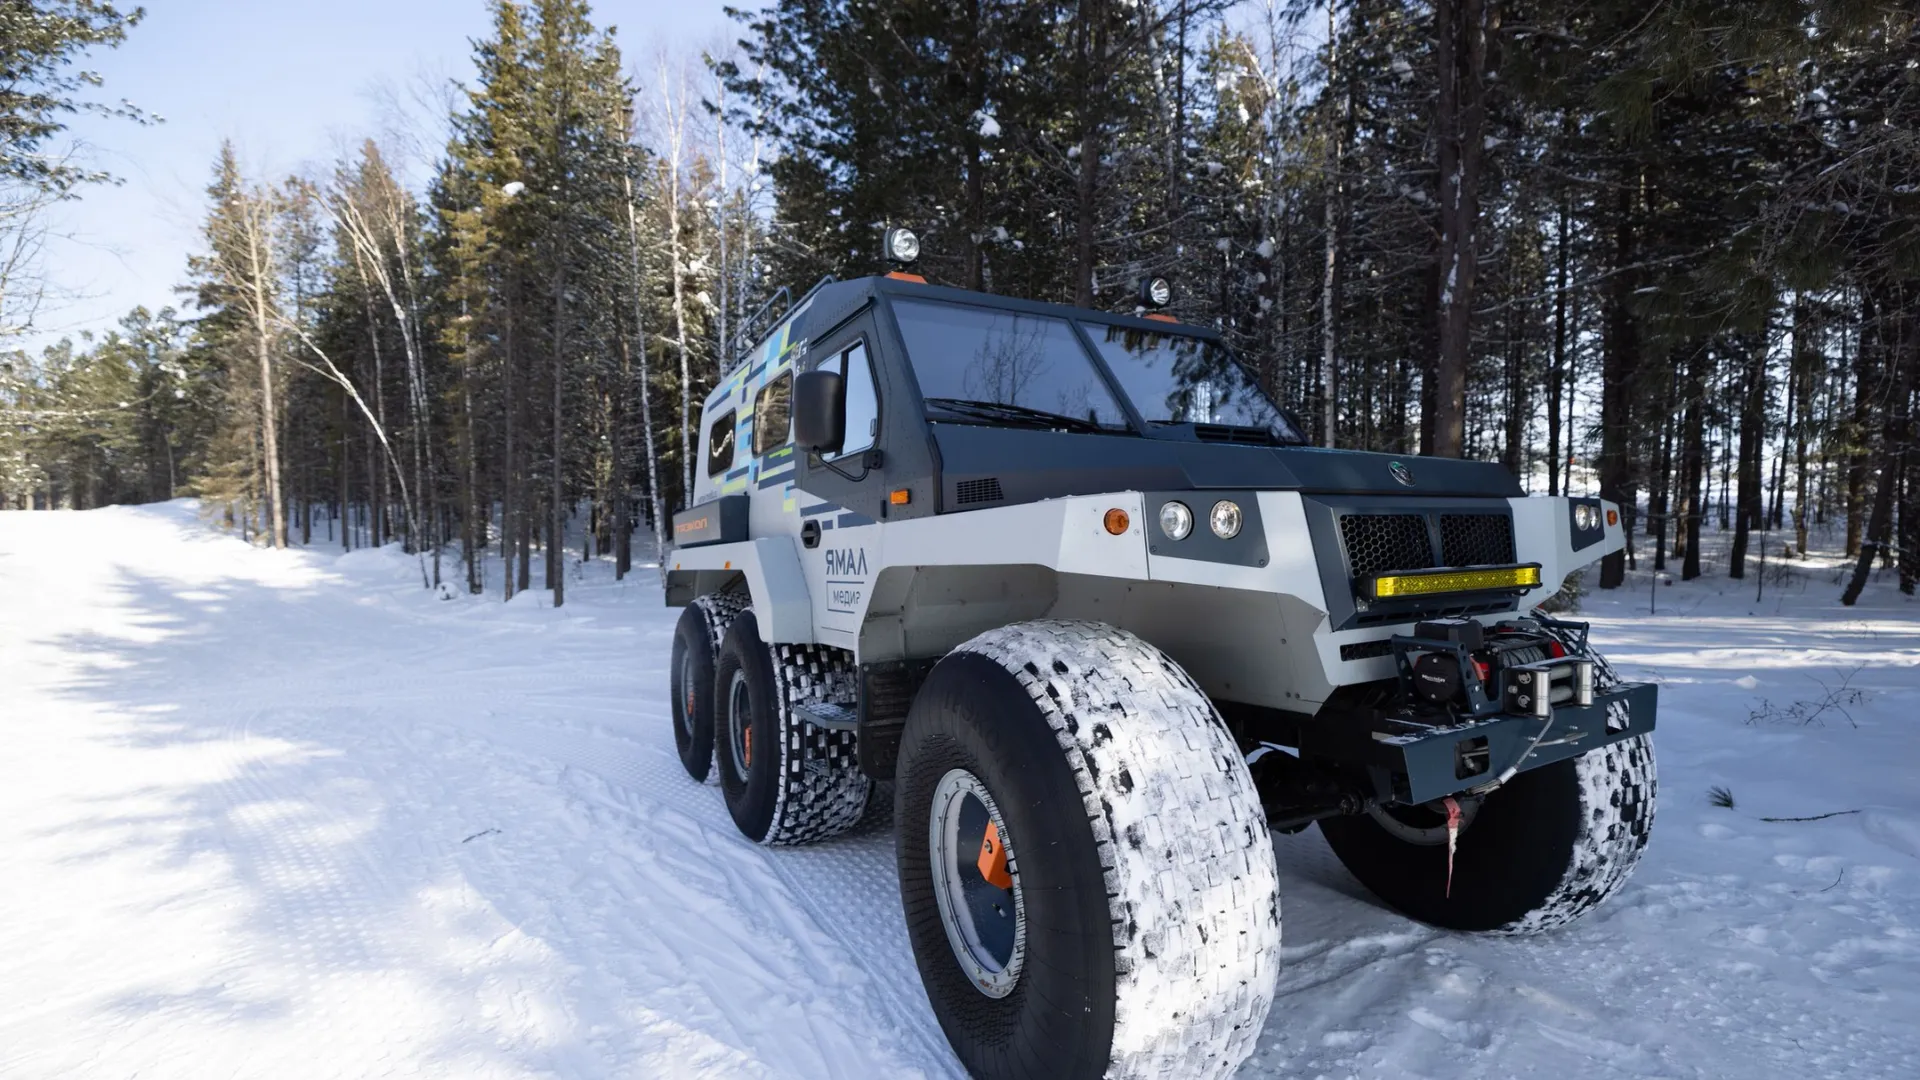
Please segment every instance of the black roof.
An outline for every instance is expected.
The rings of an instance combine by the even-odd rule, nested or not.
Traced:
[[[1155,332],[1176,334],[1218,342],[1221,335],[1209,328],[1126,313],[1107,312],[932,284],[891,276],[871,276],[840,281],[829,281],[815,287],[750,348],[744,350],[736,362],[760,353],[769,337],[785,329],[787,342],[807,341],[825,333],[881,295],[935,300],[1040,316],[1049,316]]]

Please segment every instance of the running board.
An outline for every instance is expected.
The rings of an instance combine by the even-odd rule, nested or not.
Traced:
[[[798,704],[793,711],[797,717],[819,728],[836,731],[857,732],[859,727],[858,711],[855,705],[824,702]]]

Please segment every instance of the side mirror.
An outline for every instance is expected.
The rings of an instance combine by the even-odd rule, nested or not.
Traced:
[[[845,409],[842,374],[829,370],[816,370],[797,374],[793,386],[793,437],[795,445],[803,451],[825,453],[837,450],[843,445],[845,433]]]

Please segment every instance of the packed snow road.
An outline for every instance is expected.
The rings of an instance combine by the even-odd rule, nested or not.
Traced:
[[[663,699],[673,618],[645,571],[617,584],[603,565],[576,568],[565,610],[544,608],[546,596],[437,599],[397,552],[261,552],[215,532],[181,504],[79,513],[0,513],[0,1031],[0,1077],[631,1076],[947,1077],[958,1070],[919,988],[900,921],[886,815],[846,838],[803,850],[763,851],[738,837],[715,790],[687,781],[674,756]],[[1642,590],[1590,603],[1598,639],[1631,674],[1663,683],[1661,805],[1652,849],[1622,896],[1566,932],[1517,941],[1442,934],[1380,909],[1339,867],[1314,831],[1275,838],[1283,876],[1287,968],[1259,1051],[1243,1076],[1913,1077],[1920,1063],[1920,606],[1883,584],[1846,612],[1821,570],[1751,601],[1751,584],[1709,580],[1663,590],[1655,617]],[[1734,809],[1710,805],[1713,785],[1731,790]]]

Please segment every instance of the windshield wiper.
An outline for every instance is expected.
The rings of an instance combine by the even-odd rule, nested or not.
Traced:
[[[1105,433],[1111,430],[1091,420],[1001,402],[967,399],[934,397],[925,399],[928,405],[974,418],[1064,429],[1080,433]]]
[[[1282,446],[1291,445],[1304,445],[1305,440],[1277,425],[1188,422],[1169,420],[1149,421],[1157,428],[1188,429],[1198,441]]]

